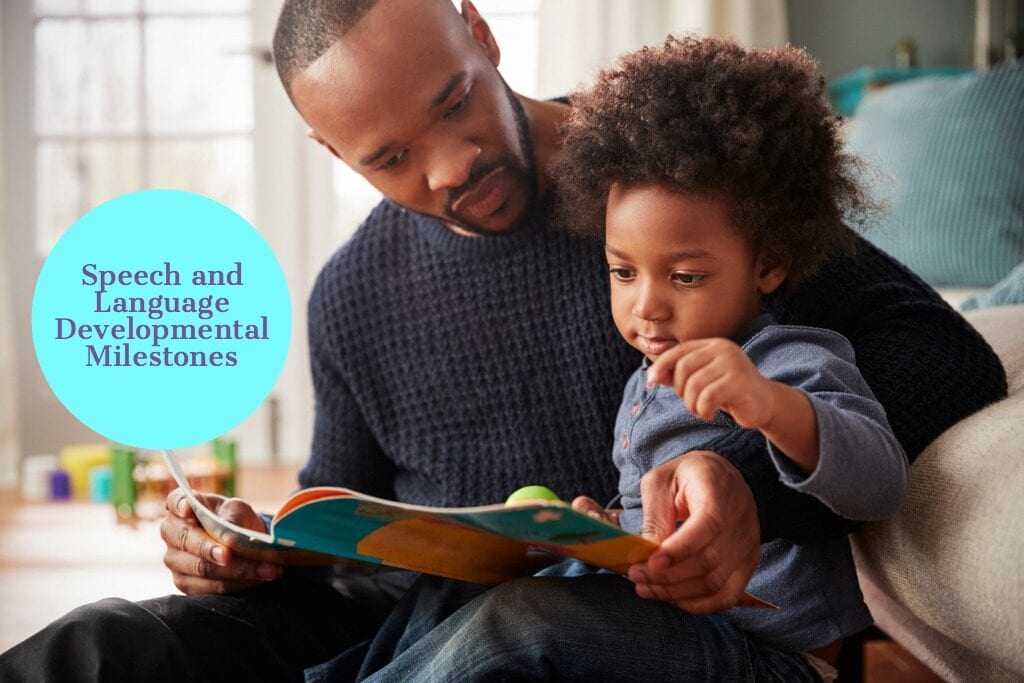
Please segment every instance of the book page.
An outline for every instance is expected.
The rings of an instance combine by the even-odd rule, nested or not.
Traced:
[[[365,564],[355,561],[292,548],[285,544],[278,544],[270,533],[263,533],[240,526],[218,515],[201,502],[192,489],[185,474],[172,451],[165,450],[160,452],[175,481],[185,494],[193,511],[204,530],[215,540],[243,557],[281,564],[314,565],[333,564]]]

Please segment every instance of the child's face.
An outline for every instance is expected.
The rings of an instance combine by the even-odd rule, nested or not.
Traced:
[[[759,312],[762,295],[773,291],[785,277],[784,269],[765,267],[746,240],[731,226],[725,200],[702,194],[681,193],[659,186],[625,188],[612,186],[606,210],[606,255],[610,271],[612,313],[616,325],[625,340],[652,360],[679,342],[710,337],[731,338]]]

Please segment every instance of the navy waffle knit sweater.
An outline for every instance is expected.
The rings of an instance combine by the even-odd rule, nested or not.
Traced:
[[[583,493],[607,501],[616,494],[617,475],[611,457],[613,423],[625,383],[642,358],[619,337],[610,316],[607,271],[602,246],[551,226],[550,204],[543,201],[525,227],[510,235],[465,238],[438,222],[384,201],[322,270],[309,301],[309,339],[316,407],[312,457],[299,475],[302,486],[343,485],[375,495],[417,504],[460,506],[500,502],[514,489],[527,484],[546,484],[566,500]],[[768,306],[779,322],[831,328],[851,339],[862,372],[884,407],[898,439],[912,458],[949,425],[1006,394],[1005,374],[996,356],[975,331],[920,280],[866,242],[856,257],[833,263],[784,302]],[[843,534],[852,527],[815,499],[790,490],[779,481],[760,434],[751,430],[708,444],[739,467],[754,493],[765,539],[781,537],[800,542]]]

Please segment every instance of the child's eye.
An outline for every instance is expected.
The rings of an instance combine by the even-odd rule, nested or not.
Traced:
[[[382,165],[377,168],[380,170],[386,170],[394,168],[400,164],[403,161],[407,154],[407,150],[403,150],[388,158]]]
[[[620,267],[613,267],[615,266],[609,268],[609,272],[613,278],[621,282],[627,282],[633,280],[635,277],[635,273],[628,269]]]
[[[673,273],[671,277],[672,281],[683,285],[690,286],[696,285],[706,278],[706,275],[678,271]]]

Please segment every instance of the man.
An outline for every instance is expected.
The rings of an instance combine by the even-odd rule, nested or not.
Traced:
[[[485,21],[467,0],[458,13],[448,0],[288,0],[275,35],[275,59],[285,87],[316,141],[364,176],[387,197],[322,272],[310,300],[310,347],[317,408],[311,459],[299,476],[302,485],[335,484],[418,504],[461,505],[496,502],[523,484],[545,484],[564,496],[583,494],[610,500],[617,482],[610,456],[612,424],[623,384],[639,359],[617,336],[608,314],[607,276],[600,245],[578,240],[551,223],[552,192],[545,169],[559,149],[558,127],[568,111],[567,103],[536,101],[510,92],[496,70],[501,55]],[[339,654],[330,672],[341,679],[372,671],[390,655],[370,642],[407,584],[405,575],[339,576],[331,583],[234,556],[202,533],[178,492],[169,495],[162,535],[168,546],[165,561],[182,595],[134,603],[107,601],[76,610],[3,656],[0,677],[58,678],[70,671],[82,677],[288,679]],[[846,533],[851,527],[811,498],[790,492],[773,475],[757,434],[682,455],[644,478],[645,533],[663,546],[637,573],[637,587],[611,602],[601,585],[558,583],[558,590],[583,612],[603,615],[602,629],[656,606],[708,613],[734,606],[759,560],[759,540],[777,537],[811,541]],[[950,424],[1005,394],[1003,369],[982,340],[924,284],[875,250],[866,247],[857,257],[833,264],[775,311],[777,318],[834,328],[850,337],[865,376],[887,410],[895,432],[911,458]],[[478,596],[473,604],[484,615],[548,599],[551,582],[524,578]],[[396,620],[414,636],[441,632],[461,600],[438,606],[405,599]],[[210,495],[207,503],[242,524],[262,529],[264,523],[246,503]],[[507,636],[542,646],[551,635],[525,619]],[[611,632],[593,644],[609,650],[623,643]],[[649,637],[651,652],[667,644]]]

